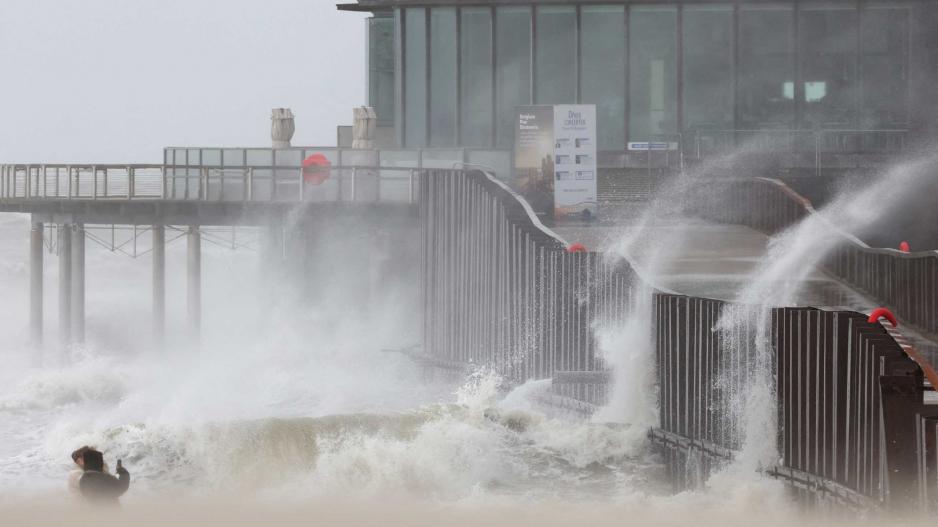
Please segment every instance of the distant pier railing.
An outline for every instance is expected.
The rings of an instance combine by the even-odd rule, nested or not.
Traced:
[[[428,169],[451,169],[457,166],[473,165],[484,166],[499,173],[508,173],[511,161],[510,151],[478,149],[430,149],[378,150],[302,147],[278,149],[262,148],[171,147],[164,150],[164,164],[0,164],[0,200],[13,201],[58,200],[158,200],[212,202],[350,202],[415,203],[420,170]],[[304,161],[311,156],[318,157],[316,166],[304,167]]]
[[[165,168],[161,165],[60,165],[53,164],[32,165],[0,165],[0,199],[10,200],[63,199],[121,199],[125,200],[144,199],[163,199],[166,194],[167,180],[165,176]]]
[[[129,200],[165,200],[215,202],[375,202],[416,203],[417,169],[397,167],[370,166],[331,166],[320,170],[328,174],[321,182],[311,183],[304,180],[302,167],[279,168],[280,179],[272,177],[275,168],[268,166],[255,166],[235,168],[205,166],[193,168],[151,165],[1,165],[0,170],[0,200]],[[177,175],[177,171],[184,171],[186,175]]]

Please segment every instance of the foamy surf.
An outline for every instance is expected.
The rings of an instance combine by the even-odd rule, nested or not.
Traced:
[[[489,374],[473,379],[455,392],[452,403],[425,405],[415,410],[378,414],[354,414],[313,417],[275,417],[251,420],[183,425],[135,423],[113,426],[64,426],[51,414],[47,438],[35,453],[33,479],[41,472],[49,484],[40,486],[47,493],[57,478],[63,481],[68,450],[77,444],[92,444],[104,450],[110,460],[120,458],[134,470],[134,499],[156,498],[167,493],[210,497],[243,494],[296,499],[336,496],[367,498],[396,495],[406,498],[455,502],[487,496],[496,497],[513,496],[536,500],[612,497],[626,488],[644,488],[653,493],[664,493],[658,465],[642,443],[623,433],[623,425],[586,423],[556,419],[519,407],[532,407],[530,400],[517,394],[502,398],[497,395],[498,379]],[[76,406],[104,403],[110,401],[78,398],[71,403]],[[532,394],[527,386],[517,392]]]

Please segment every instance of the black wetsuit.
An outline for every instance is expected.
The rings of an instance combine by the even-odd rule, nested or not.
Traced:
[[[79,482],[79,488],[83,497],[91,503],[100,504],[118,504],[118,498],[128,490],[130,482],[130,476],[128,471],[122,467],[119,459],[117,471],[119,477],[115,477],[104,472],[103,454],[94,450],[90,450],[83,453],[84,473]]]
[[[86,470],[79,481],[79,486],[82,496],[90,502],[98,504],[118,504],[118,498],[124,494],[129,488],[130,478],[129,472],[122,467],[117,469],[118,478],[103,472],[91,470]]]

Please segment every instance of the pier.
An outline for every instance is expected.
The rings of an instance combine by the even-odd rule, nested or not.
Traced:
[[[58,334],[60,346],[83,342],[85,334],[85,255],[86,231],[94,227],[131,227],[152,233],[152,314],[154,339],[162,341],[165,330],[165,249],[167,229],[185,238],[187,248],[187,306],[188,330],[192,341],[197,342],[201,326],[201,251],[203,228],[244,226],[260,229],[266,234],[265,250],[272,253],[284,252],[286,214],[299,209],[312,214],[332,213],[343,214],[360,208],[389,217],[408,214],[415,206],[418,163],[409,168],[406,162],[380,165],[380,153],[333,149],[269,149],[167,148],[167,165],[0,165],[0,212],[30,213],[30,310],[32,343],[37,347],[43,346],[43,286],[44,244],[52,244],[59,259]],[[322,184],[305,183],[301,161],[316,152],[333,161],[327,169],[328,177]],[[247,164],[247,159],[262,160],[262,164]],[[183,153],[176,161],[177,150]]]

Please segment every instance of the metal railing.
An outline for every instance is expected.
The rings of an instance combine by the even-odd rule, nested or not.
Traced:
[[[936,406],[926,405],[923,367],[878,324],[857,313],[824,311],[808,308],[777,308],[770,310],[771,330],[767,352],[771,354],[778,416],[777,445],[781,458],[777,466],[762,467],[766,474],[785,480],[802,491],[802,498],[837,502],[857,509],[883,505],[894,507],[935,506],[926,499],[938,492],[935,471]],[[741,446],[742,437],[732,417],[750,375],[757,348],[755,331],[749,326],[714,332],[717,320],[730,309],[746,309],[720,301],[659,293],[655,295],[656,344],[660,398],[659,428],[650,435],[656,442],[667,445],[666,462],[678,487],[694,487],[693,474],[705,479],[711,468],[732,459]]]
[[[900,319],[931,334],[938,334],[938,251],[907,253],[898,250],[873,248],[828,222],[827,226],[832,232],[839,233],[841,242],[822,263],[822,267],[834,276],[893,310]],[[776,233],[809,215],[817,214],[810,201],[798,194],[781,181],[761,178],[742,180],[709,181],[709,187],[719,187],[723,200],[695,208],[696,213],[717,221],[746,225],[769,234]]]
[[[160,165],[0,165],[0,199],[163,199],[166,194],[165,168]]]
[[[759,324],[745,313],[757,308],[655,291],[651,319],[658,375],[659,426],[649,434],[654,442],[667,446],[664,459],[677,486],[700,484],[712,468],[732,460],[744,443],[739,397],[756,381],[775,383],[779,464],[761,468],[764,473],[797,487],[805,498],[835,502],[854,508],[927,505],[938,492],[937,466],[938,412],[924,402],[933,385],[923,379],[938,379],[938,374],[912,350],[904,348],[882,326],[857,313],[781,307],[768,310],[768,335],[759,334]],[[527,203],[500,182],[480,172],[428,171],[421,174],[420,207],[424,351],[434,364],[490,367],[513,382],[552,377],[552,395],[543,400],[568,409],[586,412],[607,401],[610,376],[597,350],[596,329],[620,326],[640,299],[641,278],[626,261],[597,253],[567,251],[565,242],[541,224]],[[769,193],[757,199],[742,188],[734,190],[771,214],[748,207],[726,213],[726,220],[746,221],[762,229],[779,229],[796,221],[806,202],[793,199],[777,200]],[[784,189],[767,180],[749,181],[751,188]],[[724,316],[740,323],[723,324]]]
[[[174,199],[196,199],[200,194],[214,200],[218,195],[237,196],[246,194],[242,188],[247,188],[252,201],[360,201],[411,202],[415,195],[417,172],[426,169],[448,169],[468,164],[481,164],[507,176],[510,172],[511,152],[479,149],[398,149],[370,150],[323,147],[263,148],[169,147],[163,150],[170,190],[169,196]],[[315,155],[329,163],[331,177],[319,187],[301,184],[303,160]],[[206,190],[202,182],[207,170],[209,179],[220,180],[214,188]],[[250,182],[238,182],[237,174],[249,170]]]
[[[371,202],[416,203],[417,169],[394,167],[354,167],[335,166],[324,169],[330,174],[320,185],[305,182],[302,168],[280,168],[278,178],[272,167],[245,167],[241,168],[203,167],[192,169],[151,165],[118,166],[114,165],[1,165],[0,170],[0,200],[169,200],[215,202]],[[175,175],[176,170],[186,170],[185,175]]]
[[[422,174],[420,204],[422,251],[422,296],[424,304],[424,352],[439,362],[488,366],[514,382],[552,377],[556,372],[604,370],[593,334],[594,325],[612,325],[621,320],[629,306],[632,293],[632,272],[627,263],[598,253],[568,252],[565,242],[541,224],[529,206],[504,184],[481,172],[427,170]],[[603,386],[587,383],[565,384],[561,394],[596,402],[603,400]]]
[[[684,136],[694,141],[685,147],[685,156],[693,156],[696,160],[721,159],[727,164],[752,164],[792,169],[813,169],[819,177],[825,168],[847,168],[862,167],[876,160],[886,159],[904,152],[908,149],[909,131],[896,129],[868,130],[833,129],[799,130],[781,129],[740,129],[736,130],[697,130]]]
[[[164,165],[72,164],[0,164],[0,200],[162,200],[222,202],[343,202],[416,203],[419,170],[481,164],[501,174],[510,174],[511,153],[506,151],[470,149],[372,150],[304,147],[280,149],[266,148],[168,148],[164,150]],[[314,167],[309,170],[328,177],[304,181],[303,160],[317,153],[330,165]]]

